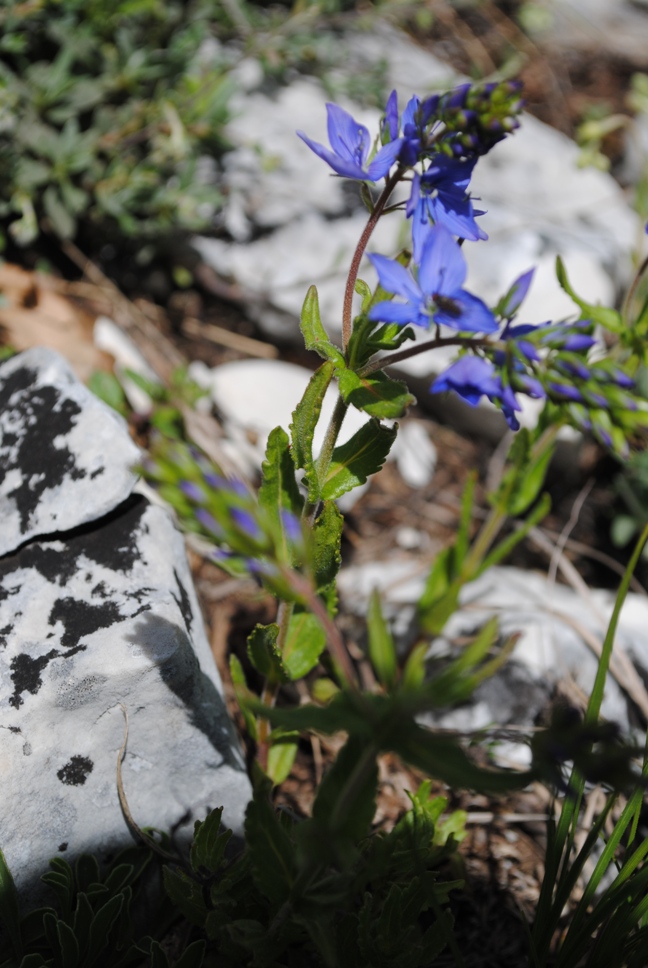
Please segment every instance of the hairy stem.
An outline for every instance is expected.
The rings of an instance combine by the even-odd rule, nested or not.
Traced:
[[[456,336],[458,337],[436,337],[432,340],[427,341],[387,355],[369,362],[362,370],[359,375],[364,378],[372,373],[425,352],[442,347],[455,346],[487,346],[492,347],[496,345],[485,338],[471,338]]]
[[[360,265],[367,245],[374,229],[379,219],[384,212],[388,200],[395,186],[403,176],[404,170],[399,166],[393,174],[388,178],[384,189],[377,201],[359,240],[352,259],[347,279],[344,297],[342,325],[343,347],[346,351],[352,332],[352,308],[354,292]]]

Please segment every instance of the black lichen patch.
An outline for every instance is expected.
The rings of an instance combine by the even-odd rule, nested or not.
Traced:
[[[10,623],[0,629],[0,648],[5,648],[7,643],[6,638],[13,630],[13,625]]]
[[[79,786],[84,784],[94,767],[94,763],[89,758],[75,754],[57,773],[58,779],[63,783],[68,785]]]
[[[52,650],[46,654],[37,658],[33,658],[25,653],[21,653],[13,658],[10,663],[10,671],[15,690],[8,703],[17,709],[23,702],[22,693],[27,692],[33,695],[37,693],[42,685],[42,671],[52,659],[61,654],[56,650]]]
[[[51,386],[33,387],[38,374],[25,366],[8,377],[0,387],[0,412],[10,412],[23,429],[20,435],[13,434],[11,459],[9,459],[7,434],[3,436],[4,459],[0,471],[0,484],[9,469],[18,468],[21,473],[21,483],[6,495],[15,501],[23,535],[28,530],[33,515],[46,491],[62,485],[66,479],[77,480],[86,476],[86,472],[77,466],[74,454],[65,445],[56,447],[54,441],[69,434],[82,410],[77,403],[63,396],[57,388]],[[17,391],[22,391],[14,401],[10,403]]]
[[[179,594],[179,597],[172,593],[172,596],[176,602],[180,610],[188,632],[192,632],[193,615],[190,600],[186,589],[182,583],[174,567],[174,575]]]
[[[62,853],[66,851],[68,847],[68,842],[64,842],[58,845],[57,852]]]
[[[67,650],[75,648],[81,640],[101,629],[110,628],[124,617],[115,602],[107,601],[100,604],[93,604],[70,596],[56,600],[48,617],[48,624],[53,625],[60,620],[64,626],[64,631],[60,641],[63,648]]]
[[[143,529],[141,520],[148,506],[146,499],[140,495],[132,495],[115,510],[100,520],[76,529],[67,536],[69,552],[77,558],[83,555],[100,566],[121,573],[129,573],[141,558],[139,543]]]

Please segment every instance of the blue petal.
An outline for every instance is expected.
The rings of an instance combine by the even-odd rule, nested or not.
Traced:
[[[348,178],[354,179],[367,180],[367,175],[360,166],[341,157],[329,149],[307,137],[302,131],[296,131],[297,135],[303,140],[312,151],[329,164],[332,169],[338,174]]]
[[[460,289],[465,279],[466,273],[465,260],[460,248],[449,231],[442,226],[436,225],[430,230],[421,254],[419,273],[419,283],[423,292],[427,295],[431,296],[437,293],[444,295],[449,295]]]
[[[387,291],[401,296],[417,305],[423,303],[423,295],[419,287],[409,272],[398,262],[378,254],[370,254],[368,257],[377,271],[381,286]]]
[[[487,240],[488,236],[475,221],[472,204],[469,198],[460,198],[458,194],[444,191],[440,189],[437,197],[428,199],[428,204],[433,218],[436,223],[444,226],[453,234],[471,241]]]
[[[423,314],[420,306],[412,303],[398,303],[390,301],[384,301],[377,304],[370,309],[368,316],[370,320],[377,322],[392,322],[401,325],[405,325],[411,323],[427,328],[429,324],[429,317]]]
[[[399,129],[398,101],[396,90],[393,90],[388,98],[385,111],[385,126],[389,134],[390,140],[394,140],[398,137]]]
[[[449,305],[438,308],[433,317],[435,322],[459,331],[478,332],[487,334],[496,332],[499,327],[491,311],[482,300],[463,290],[459,290],[446,296]]]
[[[510,289],[508,298],[505,304],[502,315],[506,317],[511,317],[516,313],[526,296],[534,275],[535,269],[534,267],[517,278]]]
[[[327,103],[328,125],[327,123],[330,144],[336,154],[364,168],[370,145],[370,137],[367,128],[354,120],[350,114],[336,104]]]
[[[382,147],[377,153],[368,167],[368,176],[370,181],[377,181],[386,175],[397,159],[403,143],[403,138],[397,138],[396,140]]]

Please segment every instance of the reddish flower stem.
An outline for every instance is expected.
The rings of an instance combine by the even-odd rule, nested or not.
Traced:
[[[404,170],[399,166],[387,181],[384,189],[376,203],[356,247],[350,267],[345,289],[342,324],[343,348],[346,351],[352,332],[352,312],[353,298],[359,269],[365,250],[376,224],[383,213],[388,200],[395,186],[404,174]]]

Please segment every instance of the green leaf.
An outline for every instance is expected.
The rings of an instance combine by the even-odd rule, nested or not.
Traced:
[[[62,968],[78,968],[80,954],[78,942],[71,927],[51,914],[45,914],[43,921],[46,935],[52,951],[56,953],[58,962]]]
[[[88,950],[84,960],[84,968],[90,968],[105,949],[109,942],[109,934],[115,922],[121,913],[125,898],[123,893],[111,898],[97,911],[90,927]]]
[[[101,883],[101,877],[99,864],[96,856],[89,854],[82,854],[77,860],[75,864],[75,872],[76,886],[78,891],[86,891],[92,883]]]
[[[151,968],[170,968],[168,957],[165,951],[157,941],[152,940],[150,948]]]
[[[42,881],[50,886],[56,893],[59,899],[63,916],[67,918],[71,915],[75,890],[74,877],[72,870],[69,864],[61,858],[53,858],[50,862],[51,871],[44,874],[41,878]]]
[[[355,843],[368,834],[375,814],[378,779],[378,770],[376,758],[363,738],[350,736],[321,782],[312,809],[312,816],[317,828],[331,835],[331,839],[347,838]]]
[[[298,734],[280,729],[272,732],[269,737],[270,746],[268,753],[267,767],[266,771],[268,776],[272,781],[274,785],[280,785],[289,775],[293,765],[298,747]]]
[[[331,342],[321,321],[317,288],[313,284],[308,291],[302,308],[300,326],[304,339],[306,349],[315,351],[322,357],[333,362],[336,367],[341,368],[345,366],[344,356],[340,349]]]
[[[87,895],[85,892],[79,891],[77,895],[76,909],[74,915],[73,926],[74,934],[78,941],[81,953],[85,954],[89,943],[90,929],[94,914],[93,910]]]
[[[206,944],[205,940],[198,940],[191,943],[185,950],[180,958],[175,963],[174,968],[200,968],[203,964],[206,948]]]
[[[245,820],[245,834],[252,868],[253,878],[259,890],[274,904],[283,904],[290,895],[295,875],[295,853],[294,846],[286,830],[281,824],[269,799],[271,781],[261,783],[255,791],[253,800],[248,804]]]
[[[394,641],[382,614],[379,592],[374,588],[370,599],[367,620],[369,654],[373,668],[379,680],[385,687],[390,688],[394,686],[397,674],[397,656]]]
[[[302,678],[315,667],[326,645],[326,635],[319,620],[312,614],[297,604],[291,616],[283,652],[283,667],[289,679],[297,680]]]
[[[247,684],[244,671],[240,661],[236,655],[231,653],[229,667],[233,685],[237,701],[245,722],[246,729],[251,738],[255,741],[257,740],[257,730],[255,717],[251,712],[248,704],[253,695]]]
[[[296,467],[305,469],[310,488],[314,493],[314,498],[309,498],[313,503],[319,498],[317,476],[313,461],[312,449],[314,433],[321,411],[323,400],[334,373],[334,365],[328,361],[315,371],[301,400],[293,413],[290,428],[293,459]]]
[[[16,958],[20,958],[23,952],[20,929],[20,914],[18,894],[14,881],[1,849],[0,851],[0,920],[4,925],[12,945]]]
[[[517,434],[509,453],[510,465],[504,474],[499,488],[495,494],[489,498],[493,504],[498,504],[507,515],[516,516],[523,513],[537,497],[543,485],[548,467],[554,452],[555,446],[553,439],[549,439],[542,444],[538,441],[533,442],[531,434],[526,428],[522,428]]]
[[[375,419],[370,419],[349,441],[333,450],[331,462],[322,488],[321,497],[325,500],[335,499],[367,480],[369,476],[380,470],[396,437],[398,427],[390,428],[383,426]]]
[[[50,185],[45,190],[43,194],[43,203],[44,209],[51,222],[52,227],[58,236],[63,239],[70,239],[74,236],[76,229],[76,223],[63,202],[58,192],[54,186]]]
[[[314,586],[319,594],[325,594],[329,588],[334,587],[337,574],[341,565],[341,542],[344,523],[344,519],[342,515],[334,501],[325,501],[320,512],[313,525],[311,545],[311,560]]]
[[[404,327],[400,324],[394,323],[386,323],[378,329],[367,339],[366,346],[374,352],[381,350],[390,351],[398,349],[407,341],[415,339],[415,334],[413,329],[409,326]]]
[[[346,403],[354,405],[358,409],[367,412],[370,416],[382,419],[389,419],[401,417],[406,409],[416,401],[404,382],[393,380],[380,371],[375,372],[368,376],[362,377],[352,370],[346,370],[338,376],[340,391]]]
[[[428,576],[424,590],[418,604],[419,620],[422,629],[433,634],[439,634],[452,614],[456,609],[461,588],[461,582],[454,577],[454,547],[450,546],[439,553]]]
[[[88,389],[92,391],[99,399],[106,403],[124,417],[128,416],[130,408],[121,384],[115,375],[111,373],[106,373],[102,370],[95,370],[90,376],[88,383]]]
[[[247,638],[247,649],[249,658],[256,670],[270,682],[277,683],[289,681],[289,673],[284,662],[285,653],[283,657],[277,643],[279,632],[279,625],[273,623],[265,626],[258,623]]]
[[[569,283],[565,267],[561,258],[557,255],[556,262],[556,276],[561,287],[570,297],[581,310],[581,318],[589,319],[614,333],[620,333],[624,328],[623,316],[616,310],[606,307],[589,303],[579,297]]]
[[[190,861],[193,870],[197,872],[202,868],[212,873],[216,873],[221,866],[226,846],[232,835],[232,830],[221,830],[221,824],[223,807],[211,811],[203,822],[197,821],[194,826],[194,837],[190,853]]]
[[[387,738],[383,748],[391,750],[401,757],[405,762],[420,770],[426,775],[445,782],[452,788],[470,789],[480,792],[502,792],[521,789],[535,777],[531,771],[522,772],[487,771],[476,766],[456,741],[446,736],[426,729],[409,720],[399,723]]]
[[[182,870],[173,870],[165,866],[163,870],[163,879],[164,887],[170,899],[188,921],[200,927],[204,926],[207,914],[207,910],[201,886]]]
[[[295,467],[291,453],[288,435],[281,427],[277,427],[269,435],[266,451],[266,458],[262,466],[262,481],[258,495],[259,505],[267,512],[275,537],[275,544],[278,555],[283,562],[293,565],[294,551],[286,531],[284,511],[298,518],[303,506],[303,499],[299,491],[295,476]]]

